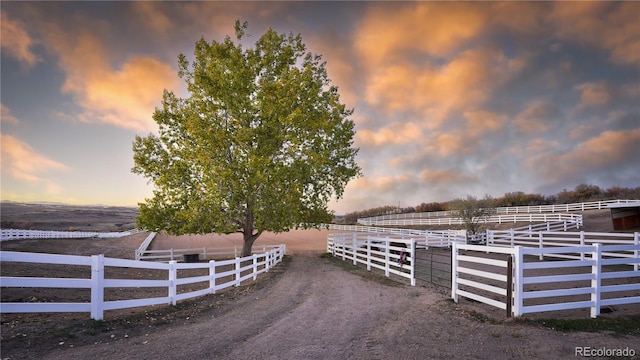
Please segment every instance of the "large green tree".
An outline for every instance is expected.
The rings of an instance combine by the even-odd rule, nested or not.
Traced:
[[[327,204],[333,196],[341,198],[347,182],[361,173],[355,160],[358,150],[353,147],[354,123],[349,118],[353,111],[341,103],[337,87],[331,85],[321,56],[308,52],[300,35],[284,34],[268,29],[251,48],[243,49],[241,44],[247,24],[235,23],[236,41],[227,36],[222,42],[200,40],[196,42],[193,62],[180,53],[178,75],[186,82],[188,96],[182,99],[166,89],[162,99],[162,107],[155,110],[153,118],[159,127],[159,135],[136,136],[133,146],[135,164],[132,171],[149,179],[154,185],[153,197],[140,204],[139,226],[155,231],[164,230],[172,234],[243,233],[244,242],[242,256],[250,255],[253,243],[263,231],[283,232],[295,227],[309,228],[332,219]]]

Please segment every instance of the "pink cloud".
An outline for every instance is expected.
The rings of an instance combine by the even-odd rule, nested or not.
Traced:
[[[579,107],[599,106],[604,105],[608,103],[611,97],[610,91],[606,85],[602,82],[598,83],[585,83],[580,85],[576,87],[581,94]]]
[[[48,193],[57,193],[60,187],[53,181],[42,175],[54,171],[66,171],[70,169],[68,166],[39,154],[27,144],[16,138],[10,135],[1,134],[2,172],[10,175],[17,180],[22,180],[34,184],[44,186]]]
[[[2,36],[1,48],[13,57],[28,66],[32,66],[41,60],[31,49],[35,43],[33,39],[29,34],[24,23],[10,19],[5,10],[0,15],[0,32]]]

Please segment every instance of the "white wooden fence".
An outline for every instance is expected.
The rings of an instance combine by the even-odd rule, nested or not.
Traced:
[[[89,312],[92,319],[99,320],[103,319],[104,311],[162,304],[171,304],[175,305],[177,301],[213,293],[221,289],[232,286],[239,286],[242,282],[251,278],[255,280],[258,274],[268,271],[283,259],[285,252],[285,244],[267,252],[246,257],[222,261],[211,260],[207,263],[180,263],[173,261],[168,263],[148,262],[103,257],[103,255],[83,256],[0,251],[0,262],[11,262],[80,265],[90,267],[91,278],[48,278],[26,277],[0,277],[0,287],[7,288],[15,287],[91,289],[91,302],[69,302],[63,303],[41,302],[15,303],[6,302],[0,303],[0,313],[63,312]],[[141,287],[166,288],[168,294],[162,297],[135,299],[104,300],[105,288],[139,288]],[[105,278],[106,267],[119,267],[164,270],[168,272],[165,280],[128,279],[119,279]],[[178,271],[185,269],[208,269],[208,275],[178,278]],[[209,283],[203,289],[178,293],[177,286],[197,283]],[[229,277],[229,281],[217,281]]]
[[[72,238],[116,238],[131,235],[141,231],[135,229],[122,232],[95,232],[73,231],[55,231],[33,230],[11,229],[0,229],[0,241],[30,239],[49,239]]]
[[[640,274],[638,270],[640,245],[638,241],[640,233],[631,234],[625,239],[608,237],[609,234],[582,232],[577,241],[566,233],[553,233],[554,237],[541,236],[542,246],[537,242],[534,247],[526,247],[533,243],[522,243],[513,247],[452,244],[452,297],[457,302],[460,295],[508,311],[510,315],[517,316],[536,312],[588,308],[592,317],[599,316],[601,306],[640,303]],[[554,257],[557,261],[544,261],[544,257]]]
[[[145,239],[141,244],[137,250],[136,248],[135,255],[135,260],[142,260],[142,258],[144,254],[157,234],[156,232],[151,232]]]
[[[375,231],[367,232],[331,233],[327,234],[327,252],[331,252],[331,244],[336,243],[351,243],[355,240],[357,242],[362,243],[372,237],[384,238],[388,238],[392,241],[403,241],[411,239],[415,240],[417,248],[440,247],[449,247],[453,242],[462,243],[467,243],[466,230],[434,230],[420,231],[414,230],[407,232],[387,232],[389,233]],[[370,230],[383,230],[386,228],[373,228],[369,227]]]
[[[487,236],[486,247],[508,247],[513,248],[517,246],[521,246],[529,248],[543,248],[548,249],[558,247],[581,247],[598,243],[605,245],[640,245],[640,233],[608,233],[586,232],[582,231],[578,232],[573,232],[519,231],[511,229],[506,231],[496,230],[491,230],[487,231]],[[585,260],[585,252],[579,254],[571,253],[551,253],[539,252],[539,259],[543,260],[545,256],[555,258],[576,259]],[[639,258],[638,250],[627,253],[625,252],[607,253],[603,254],[606,256],[635,258]],[[637,262],[634,267],[635,272],[639,270]]]
[[[353,237],[349,240],[339,240],[335,238],[328,238],[327,247],[329,252],[335,257],[340,257],[344,261],[351,260],[354,266],[360,263],[366,265],[368,272],[375,268],[385,271],[386,278],[393,274],[410,280],[412,286],[415,286],[415,260],[416,243],[415,239],[406,239],[386,237],[380,237],[373,235],[367,235],[363,237],[361,233],[358,237]]]
[[[549,213],[539,214],[530,213],[529,214],[501,214],[488,216],[480,220],[479,223],[496,223],[500,224],[505,223],[528,222],[550,222],[562,224],[568,228],[580,228],[583,224],[582,215],[576,214]],[[465,220],[459,217],[443,217],[439,218],[424,218],[402,219],[390,219],[380,220],[358,219],[363,225],[376,225],[380,226],[385,225],[401,226],[420,225],[465,225]]]
[[[204,247],[198,248],[178,249],[148,250],[140,252],[136,251],[136,260],[147,260],[166,261],[179,260],[183,259],[184,255],[197,255],[199,260],[203,260],[225,258],[235,258],[239,256],[242,250],[242,246],[234,246],[230,247]],[[253,246],[253,249],[261,249],[265,253],[273,248],[277,248],[282,245],[264,245],[260,246]]]
[[[528,206],[506,207],[495,208],[496,214],[543,213],[578,211],[601,209],[607,209],[609,204],[628,203],[632,203],[640,201],[640,200],[608,200],[602,201],[564,204]],[[431,218],[444,217],[456,217],[456,211],[439,211],[437,212],[432,212],[412,213],[384,215],[358,219],[358,222],[362,224],[378,224],[378,221],[386,220],[409,219]]]

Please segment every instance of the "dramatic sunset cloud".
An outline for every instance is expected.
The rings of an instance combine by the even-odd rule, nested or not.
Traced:
[[[82,109],[79,119],[86,122],[103,122],[136,131],[141,131],[154,129],[154,125],[149,115],[159,103],[164,89],[174,90],[178,88],[178,79],[172,66],[164,63],[152,57],[136,55],[132,56],[117,68],[110,66],[109,49],[103,46],[100,38],[94,34],[84,32],[68,33],[52,24],[48,28],[48,43],[59,59],[60,68],[65,72],[66,78],[61,91],[72,95],[75,101]]]
[[[64,171],[69,169],[66,165],[51,159],[34,151],[29,145],[12,136],[1,134],[2,173],[7,174],[18,180],[26,181],[28,183],[43,185],[50,194],[59,192],[61,189],[59,185],[43,176],[49,172]]]
[[[1,49],[19,61],[29,66],[34,65],[39,59],[32,50],[32,48],[35,44],[31,37],[25,29],[24,23],[21,21],[14,21],[6,16],[4,12],[0,16],[0,24],[2,36]]]
[[[129,172],[133,165],[131,144],[136,134],[143,135],[156,129],[152,116],[165,88],[187,97],[185,84],[177,76],[177,56],[181,53],[191,60],[195,42],[202,37],[208,41],[234,38],[233,26],[236,19],[250,22],[241,45],[249,47],[270,27],[281,33],[300,34],[310,52],[322,55],[331,83],[338,86],[342,102],[355,111],[352,117],[357,132],[354,139],[363,176],[350,182],[341,201],[333,201],[329,207],[339,213],[386,205],[415,206],[422,202],[447,201],[457,197],[493,195],[516,191],[551,194],[586,183],[604,187],[640,187],[640,31],[637,2],[164,2],[1,2],[2,60],[2,195],[7,200],[69,200],[75,202],[134,205],[152,193],[145,179]]]

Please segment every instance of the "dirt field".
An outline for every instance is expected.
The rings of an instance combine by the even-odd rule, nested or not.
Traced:
[[[635,358],[640,358],[640,320],[631,335],[602,332],[559,332],[525,320],[512,320],[467,301],[457,305],[448,300],[450,293],[446,288],[430,286],[413,287],[389,280],[336,260],[320,257],[326,248],[326,231],[310,230],[279,235],[267,234],[253,245],[286,243],[289,255],[283,264],[244,286],[180,303],[176,306],[158,306],[106,312],[104,321],[90,321],[88,313],[50,314],[3,314],[0,323],[0,358],[5,359],[152,359],[229,359],[236,358],[263,359],[442,359],[447,358],[508,359],[540,358],[557,359],[574,358],[578,347],[636,350]],[[2,243],[2,250],[89,255],[103,253],[109,257],[133,258],[134,252],[147,234],[143,233],[120,239],[86,240],[22,240]],[[236,245],[240,239],[208,237],[170,237],[162,235],[153,243],[153,248],[175,248]],[[37,274],[73,276],[73,265],[59,268],[15,267],[2,265],[2,276]],[[51,289],[36,289],[39,293],[31,294],[39,301],[60,301]],[[26,293],[15,295],[2,291],[2,298],[14,296],[30,301]],[[615,318],[618,313],[603,314],[603,318]]]

